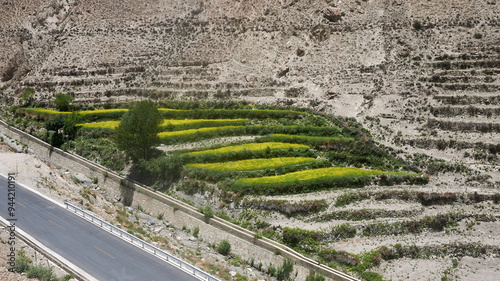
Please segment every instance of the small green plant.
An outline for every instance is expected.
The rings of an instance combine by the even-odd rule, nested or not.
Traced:
[[[258,233],[254,233],[254,235],[253,235],[255,239],[262,239],[263,238],[262,234]]]
[[[198,210],[202,213],[203,213],[206,219],[209,219],[214,217],[214,212],[210,205],[208,204],[203,207],[200,207]]]
[[[273,264],[270,264],[268,268],[268,274],[273,277],[276,275],[276,269]]]
[[[199,230],[199,226],[197,226],[193,228],[193,236],[197,238],[198,238],[200,228]]]
[[[276,248],[274,250],[274,254],[276,255],[280,255],[280,250]]]
[[[26,103],[31,99],[31,97],[35,92],[36,91],[32,88],[25,88],[21,96],[21,100]]]
[[[217,247],[217,251],[221,254],[226,256],[227,255],[229,254],[231,250],[231,246],[230,242],[226,239],[225,239],[221,241]]]
[[[483,37],[484,36],[480,33],[475,33],[474,36],[475,39],[482,39]]]
[[[311,271],[308,276],[307,275],[306,281],[324,281],[325,279],[323,275],[315,272],[313,271]]]
[[[161,213],[157,215],[157,219],[160,220],[162,220],[164,218],[164,214],[162,213]]]
[[[419,20],[415,20],[413,23],[413,28],[416,30],[421,30],[422,28],[422,24]]]
[[[26,257],[25,252],[26,251],[20,250],[19,249],[17,256],[16,262],[14,267],[13,268],[16,272],[20,273],[25,272],[30,268],[32,264],[32,260],[28,257]]]
[[[276,273],[276,278],[280,281],[285,280],[289,280],[290,276],[291,272],[292,273],[294,266],[293,262],[290,259],[286,258],[281,266],[277,268]]]
[[[95,177],[93,179],[93,184],[98,184],[98,179],[99,178]]]
[[[31,266],[26,272],[26,276],[29,278],[37,278],[40,280],[55,280],[56,276],[55,276],[52,268],[45,267],[41,266]]]

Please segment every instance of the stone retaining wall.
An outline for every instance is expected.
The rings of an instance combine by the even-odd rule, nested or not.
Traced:
[[[284,258],[289,258],[295,262],[295,268],[298,272],[297,280],[305,280],[310,270],[322,273],[327,280],[344,281],[357,280],[345,274],[320,264],[299,254],[283,245],[266,238],[256,239],[253,232],[218,218],[207,219],[192,206],[131,180],[124,178],[116,173],[77,155],[60,150],[28,134],[8,125],[0,120],[0,132],[25,144],[34,151],[37,157],[54,166],[66,169],[73,173],[82,173],[92,178],[96,178],[109,192],[120,196],[126,205],[140,205],[145,211],[156,217],[160,213],[164,214],[164,218],[176,227],[180,228],[184,226],[191,229],[198,225],[200,229],[200,237],[211,243],[217,243],[224,239],[229,239],[233,253],[239,255],[246,260],[252,259],[261,262],[266,269],[271,263],[276,266],[280,265]],[[280,255],[274,255],[275,249],[279,249]]]

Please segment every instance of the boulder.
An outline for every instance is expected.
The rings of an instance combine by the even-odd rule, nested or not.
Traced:
[[[343,15],[340,8],[328,7],[324,10],[323,17],[325,18],[331,22],[335,22],[340,21]]]

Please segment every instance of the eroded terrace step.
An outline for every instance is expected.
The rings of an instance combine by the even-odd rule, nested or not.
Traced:
[[[477,118],[472,121],[469,119],[465,120],[447,119],[429,119],[426,127],[433,128],[437,128],[448,131],[467,132],[490,133],[500,133],[500,119],[492,120],[486,119],[481,119]]]
[[[461,92],[459,93],[450,94],[444,95],[437,95],[433,97],[434,100],[443,103],[441,104],[456,105],[470,105],[474,104],[489,105],[495,105],[500,104],[500,93],[481,93],[467,92],[463,93]]]
[[[500,116],[500,107],[497,105],[471,106],[473,105],[466,106],[460,105],[455,105],[451,106],[449,105],[446,106],[431,107],[430,111],[433,116],[437,117],[441,117],[464,116],[468,116],[475,117],[479,116],[484,117],[495,117]]]
[[[488,76],[489,75],[483,76],[472,76],[458,75],[454,76],[448,75],[433,75],[431,76],[423,77],[419,78],[419,81],[436,84],[449,83],[455,83],[466,84],[470,83],[479,84],[490,84],[496,82],[498,79],[498,77]]]

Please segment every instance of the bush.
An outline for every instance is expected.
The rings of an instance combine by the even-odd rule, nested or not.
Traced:
[[[56,131],[56,133],[59,129],[63,129],[65,121],[63,115],[53,115],[46,121],[45,122],[45,128],[50,131]]]
[[[32,260],[28,257],[25,256],[25,252],[23,250],[19,250],[18,253],[15,265],[13,269],[17,272],[20,273],[25,272],[30,268],[32,264]]]
[[[324,281],[325,279],[323,275],[315,272],[311,271],[307,277],[305,281]]]
[[[45,267],[41,266],[31,266],[26,272],[27,277],[30,278],[37,278],[40,280],[47,281],[51,281],[56,280],[56,276],[55,276],[52,268]]]
[[[285,227],[283,230],[283,243],[293,248],[297,247],[304,246],[316,245],[319,238],[319,233],[313,230],[307,230],[299,228],[293,228]]]
[[[290,274],[292,273],[294,266],[293,262],[290,259],[286,258],[281,266],[277,268],[276,272],[276,276],[277,280],[281,281],[283,280],[287,280],[290,278]]]
[[[193,228],[193,236],[197,238],[198,238],[200,228],[199,230],[199,226],[195,226],[197,227]]]
[[[223,239],[219,244],[217,248],[217,250],[220,254],[225,255],[225,256],[229,254],[231,250],[231,245],[227,239]]]
[[[56,108],[60,111],[68,111],[70,103],[72,102],[74,98],[71,96],[67,94],[57,93],[59,94],[56,94],[55,102]]]
[[[474,36],[475,39],[482,39],[483,37],[484,36],[480,33],[475,33]]]
[[[214,212],[210,205],[208,204],[203,207],[201,207],[197,210],[204,214],[205,218],[208,219],[213,218],[214,216]]]
[[[421,30],[422,28],[422,23],[420,21],[416,20],[413,22],[413,28],[416,30]]]
[[[148,160],[139,160],[139,166],[140,172],[146,177],[150,178],[152,182],[161,182],[167,185],[171,182],[176,180],[180,177],[180,173],[184,164],[183,159],[176,154],[169,156],[162,156]]]
[[[21,100],[26,104],[30,103],[32,99],[32,96],[35,92],[36,91],[32,88],[25,88],[21,96]]]

